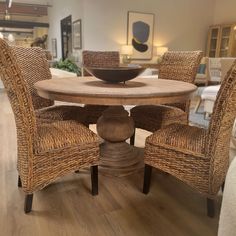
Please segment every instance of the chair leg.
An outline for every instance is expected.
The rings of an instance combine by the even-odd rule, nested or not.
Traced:
[[[213,218],[215,215],[215,207],[214,200],[212,199],[207,198],[207,213],[208,217],[209,217]]]
[[[25,199],[25,201],[24,210],[26,214],[31,212],[33,199],[33,194],[26,194]]]
[[[134,146],[135,140],[135,132],[136,130],[134,128],[134,133],[133,134],[130,138],[130,145]]]
[[[197,113],[202,101],[200,96],[199,98],[198,96],[198,100],[196,105],[194,109],[194,113]]]
[[[92,190],[92,194],[93,196],[98,195],[98,166],[92,166],[91,169],[91,178]]]
[[[210,113],[206,112],[205,113],[204,118],[205,120],[209,120],[210,118]]]
[[[225,185],[225,181],[224,181],[221,187],[222,192],[224,192]]]
[[[148,194],[148,193],[150,189],[151,176],[152,170],[152,166],[145,164],[144,179],[143,188],[143,192],[144,194]]]
[[[22,186],[22,184],[20,176],[18,176],[18,187],[21,188]]]

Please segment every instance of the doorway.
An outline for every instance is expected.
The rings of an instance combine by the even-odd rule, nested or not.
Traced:
[[[72,17],[71,15],[61,20],[61,32],[62,50],[62,59],[64,60],[69,57],[71,56],[72,52]]]

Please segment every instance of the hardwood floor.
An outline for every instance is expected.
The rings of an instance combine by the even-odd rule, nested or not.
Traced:
[[[14,120],[10,106],[5,93],[0,92],[0,196],[0,235],[6,236],[17,235],[22,235],[26,236],[31,235],[57,236],[64,235],[80,235],[109,236],[118,235],[139,236],[151,235],[166,236],[170,235],[181,236],[209,236],[217,234],[219,207],[220,209],[221,196],[219,196],[217,204],[217,216],[213,219],[207,217],[206,212],[206,199],[202,197],[172,177],[154,170],[153,175],[151,189],[149,194],[145,195],[141,193],[143,178],[143,172],[123,178],[113,178],[99,175],[99,195],[94,197],[90,193],[90,177],[89,170],[81,170],[78,174],[74,173],[61,179],[47,187],[43,190],[34,194],[33,210],[31,214],[25,215],[23,210],[24,194],[22,190],[17,188],[16,153],[16,136]],[[138,146],[143,146],[145,138],[149,133],[138,130],[136,138]]]

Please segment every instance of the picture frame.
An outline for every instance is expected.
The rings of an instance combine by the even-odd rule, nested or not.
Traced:
[[[53,58],[57,58],[57,39],[56,38],[52,38],[52,42],[51,40],[52,46],[52,56]]]
[[[72,40],[73,42],[73,48],[76,49],[82,49],[82,20],[80,19],[77,20],[72,23],[72,30],[73,38],[72,36],[73,40]]]
[[[131,57],[132,60],[151,60],[153,56],[153,45],[154,31],[154,27],[155,15],[151,13],[145,13],[132,11],[128,11],[127,24],[127,44],[133,46],[133,54]]]

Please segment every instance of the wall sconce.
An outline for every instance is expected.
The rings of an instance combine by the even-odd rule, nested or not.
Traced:
[[[121,54],[123,58],[123,63],[126,64],[130,63],[131,59],[131,55],[133,54],[133,49],[132,45],[122,45],[121,48]]]
[[[162,56],[168,51],[168,47],[157,47],[156,50],[157,55],[158,59],[157,57],[157,63],[160,63],[162,59]]]

